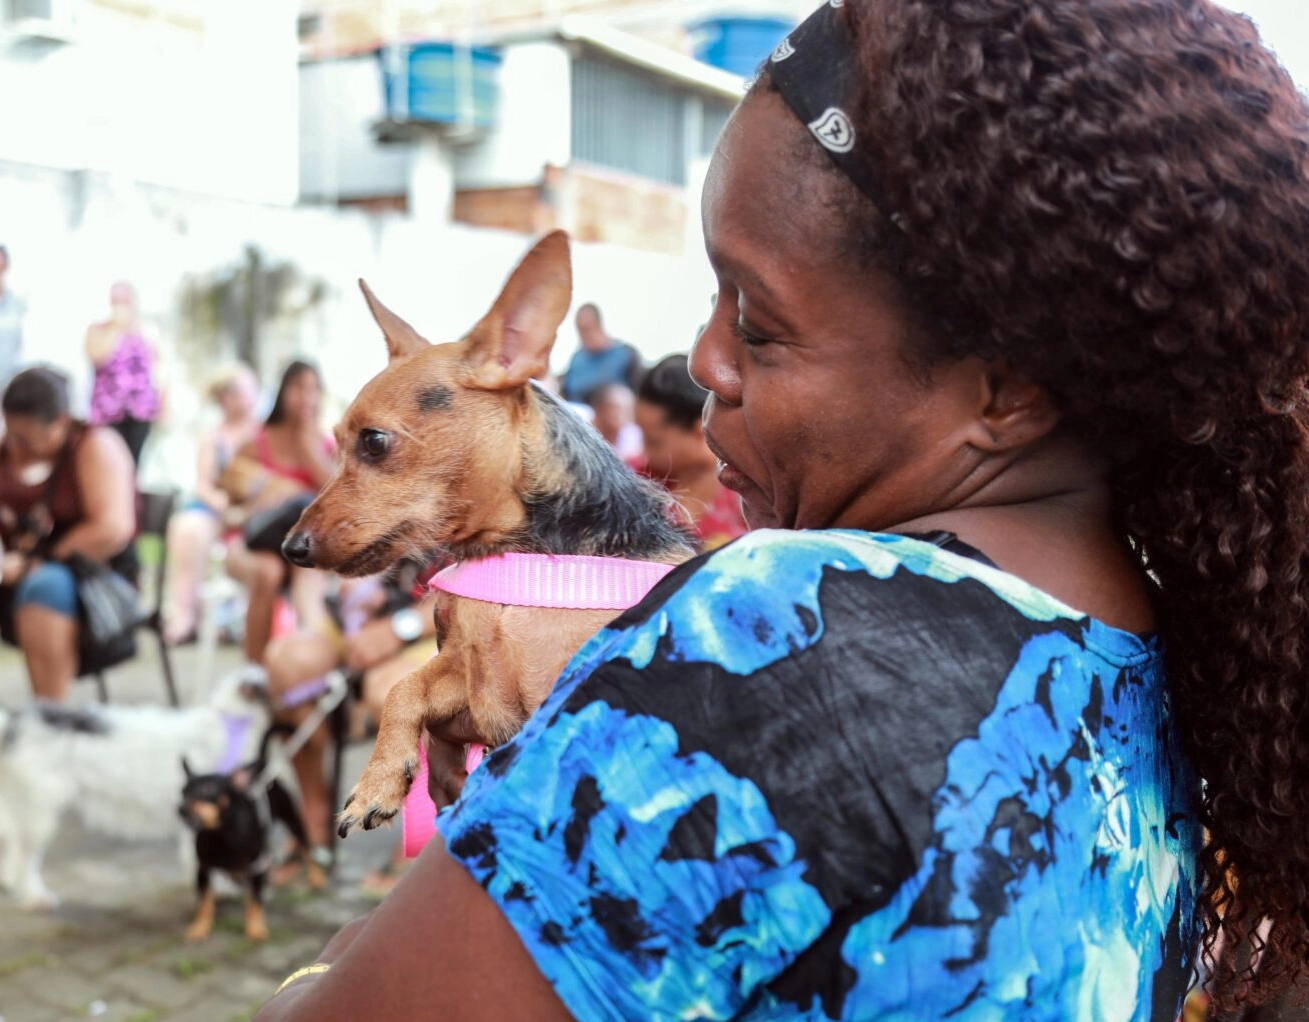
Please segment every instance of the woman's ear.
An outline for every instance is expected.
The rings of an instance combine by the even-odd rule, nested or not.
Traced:
[[[970,440],[980,449],[995,453],[1014,450],[1052,433],[1059,423],[1059,415],[1045,389],[1019,373],[1007,361],[986,362],[980,366],[977,426]]]

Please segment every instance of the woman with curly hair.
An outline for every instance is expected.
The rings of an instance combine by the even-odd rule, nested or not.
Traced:
[[[1306,449],[1309,301],[1309,126],[1303,101],[1247,21],[1205,0],[830,0],[777,48],[723,134],[707,179],[702,214],[720,297],[690,365],[709,393],[704,429],[756,532],[682,567],[583,648],[524,731],[476,770],[430,846],[384,906],[337,936],[314,968],[296,974],[259,1019],[997,1019],[1174,1020],[1202,947],[1268,932],[1256,973],[1220,964],[1211,979],[1223,1002],[1262,999],[1304,975],[1309,949],[1309,685],[1309,453]],[[456,721],[436,729],[429,759],[477,737]]]

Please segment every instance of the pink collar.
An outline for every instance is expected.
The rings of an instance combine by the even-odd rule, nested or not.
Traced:
[[[582,610],[625,610],[639,602],[674,566],[668,564],[604,557],[515,553],[457,563],[440,571],[429,581],[429,589],[443,591],[459,596],[503,605]]]

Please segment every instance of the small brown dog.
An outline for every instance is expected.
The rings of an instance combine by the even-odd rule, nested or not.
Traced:
[[[336,432],[343,463],[288,537],[283,552],[292,562],[353,575],[375,574],[408,557],[429,562],[438,554],[463,562],[510,552],[603,556],[676,564],[693,555],[692,542],[676,524],[670,495],[631,472],[589,424],[532,381],[545,374],[555,336],[572,300],[568,237],[556,231],[544,237],[516,268],[488,314],[461,341],[433,346],[361,286],[391,354],[388,367],[361,390]],[[396,685],[386,702],[373,755],[338,822],[342,836],[357,824],[368,830],[398,813],[417,766],[416,756],[424,726],[468,712],[477,739],[493,747],[511,738],[547,696],[569,658],[616,613],[509,606],[442,594],[436,606],[439,655]]]

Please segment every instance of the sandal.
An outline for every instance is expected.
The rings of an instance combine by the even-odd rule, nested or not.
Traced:
[[[365,875],[360,882],[359,889],[362,896],[380,901],[386,897],[412,865],[413,859],[396,859],[393,855],[383,866]]]

